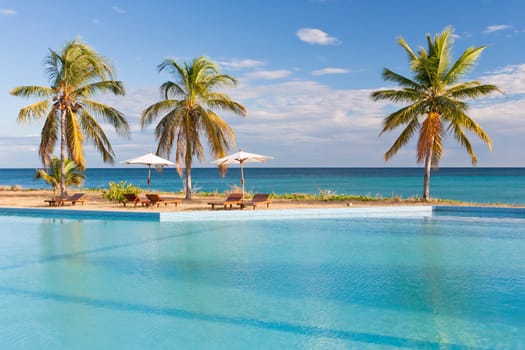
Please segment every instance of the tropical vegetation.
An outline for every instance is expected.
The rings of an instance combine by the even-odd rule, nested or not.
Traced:
[[[381,134],[404,125],[404,129],[384,156],[386,162],[393,157],[414,135],[418,133],[417,150],[417,161],[424,164],[425,170],[423,192],[423,200],[430,200],[430,172],[432,167],[437,167],[443,154],[443,141],[447,134],[451,134],[469,154],[473,165],[477,164],[477,158],[465,131],[471,132],[485,142],[491,151],[492,143],[490,137],[467,113],[470,105],[464,100],[478,98],[499,90],[495,85],[485,84],[478,81],[460,81],[464,76],[476,63],[485,46],[467,48],[455,62],[450,59],[453,41],[453,29],[449,27],[433,37],[427,34],[427,49],[421,47],[416,54],[403,38],[398,38],[398,43],[409,55],[410,67],[413,77],[409,78],[385,68],[382,74],[383,80],[399,84],[400,89],[386,89],[373,92],[370,96],[375,100],[386,100],[396,103],[408,104],[384,118]]]
[[[127,193],[136,194],[140,194],[141,188],[125,181],[121,181],[119,182],[109,182],[109,189],[104,189],[101,194],[103,198],[105,198],[111,201],[115,201],[122,204],[124,198],[123,194]]]
[[[235,146],[235,136],[232,129],[223,118],[218,115],[218,110],[243,116],[247,114],[244,106],[233,100],[225,93],[217,91],[218,88],[235,86],[237,81],[234,77],[221,73],[217,64],[202,56],[189,63],[180,64],[172,59],[165,60],[158,67],[159,72],[166,71],[175,78],[175,81],[167,81],[161,85],[160,90],[163,99],[155,103],[144,110],[141,117],[142,128],[152,123],[154,119],[160,117],[155,129],[155,134],[158,144],[156,153],[169,159],[174,146],[175,148],[175,160],[179,176],[183,176],[183,165],[185,169],[185,199],[191,199],[192,195],[191,173],[193,157],[197,157],[202,162],[204,155],[204,150],[201,140],[201,136],[205,138],[209,146],[209,152],[212,157],[218,158],[223,157],[230,148]]]
[[[36,169],[34,176],[35,179],[41,179],[51,186],[52,186],[54,195],[55,195],[60,186],[62,176],[61,167],[61,161],[57,156],[53,156],[50,161],[49,169]],[[79,187],[83,185],[85,178],[84,171],[80,170],[75,162],[69,159],[65,159],[64,164],[64,169],[65,183],[66,187],[73,186],[73,185]]]
[[[50,49],[45,64],[50,81],[50,86],[21,86],[13,89],[9,92],[14,96],[45,98],[20,109],[17,120],[21,123],[33,120],[44,120],[41,135],[39,154],[45,167],[50,166],[51,156],[58,140],[60,147],[60,189],[61,195],[66,195],[66,159],[68,158],[75,162],[79,169],[85,170],[84,145],[85,141],[91,141],[102,156],[104,162],[114,162],[114,153],[111,145],[99,121],[111,124],[119,135],[127,135],[129,130],[128,124],[123,114],[115,108],[92,99],[93,94],[110,93],[117,95],[124,95],[124,88],[122,82],[113,79],[113,72],[106,59],[101,56],[85,43],[75,40],[66,43],[63,49],[58,52]]]

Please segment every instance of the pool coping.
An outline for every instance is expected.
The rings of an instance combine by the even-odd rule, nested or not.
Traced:
[[[88,210],[77,210],[37,208],[12,208],[4,207],[0,208],[0,215],[39,217],[48,218],[83,219],[130,220],[169,222],[207,221],[269,220],[339,218],[371,218],[424,217],[428,217],[436,213],[443,215],[447,213],[456,214],[463,214],[467,216],[500,217],[525,218],[525,207],[495,207],[473,206],[427,205],[417,206],[385,206],[363,207],[329,208],[313,208],[270,210],[189,211],[177,212],[133,212]]]

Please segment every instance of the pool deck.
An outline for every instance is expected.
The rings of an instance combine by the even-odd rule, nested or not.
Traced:
[[[431,217],[434,213],[470,216],[493,217],[525,218],[525,208],[507,207],[463,206],[435,206],[431,205],[403,206],[390,206],[331,208],[290,209],[274,210],[236,210],[202,211],[162,212],[130,211],[84,210],[80,209],[74,210],[59,208],[0,208],[0,215],[54,218],[105,220],[140,220],[170,222],[210,221],[269,220],[302,219],[372,218],[424,217]]]

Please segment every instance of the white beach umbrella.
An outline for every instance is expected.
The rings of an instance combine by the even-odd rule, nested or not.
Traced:
[[[219,166],[229,165],[236,164],[240,164],[241,181],[242,191],[242,198],[244,201],[244,181],[243,164],[249,162],[265,162],[266,160],[273,159],[273,157],[266,156],[252,153],[245,152],[241,149],[240,151],[236,153],[216,160],[213,163]]]
[[[148,187],[148,192],[150,189],[151,175],[151,166],[158,166],[162,167],[166,166],[175,165],[175,163],[155,155],[151,152],[136,158],[126,160],[121,162],[127,164],[140,164],[148,166],[148,177],[147,181]]]

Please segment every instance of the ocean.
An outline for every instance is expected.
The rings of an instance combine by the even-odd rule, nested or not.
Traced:
[[[264,193],[304,193],[315,194],[325,190],[334,193],[408,198],[422,195],[423,177],[424,170],[420,168],[272,168],[247,166],[244,170],[246,191]],[[431,175],[430,196],[434,198],[457,200],[469,202],[525,204],[525,168],[470,168],[442,168],[434,170]],[[125,168],[107,168],[87,169],[84,188],[107,188],[110,181],[117,182],[126,181],[147,190],[147,167],[129,167]],[[221,178],[216,168],[192,168],[192,179],[194,190],[202,192],[225,191],[240,185],[240,173],[238,167],[231,167],[225,177]],[[16,185],[26,188],[50,188],[43,180],[33,180],[34,169],[0,169],[0,186],[11,186]],[[151,176],[151,190],[176,192],[183,190],[183,181],[172,167],[158,172],[152,169]]]

